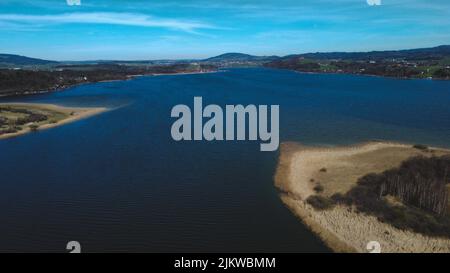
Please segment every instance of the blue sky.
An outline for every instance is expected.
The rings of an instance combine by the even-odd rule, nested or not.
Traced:
[[[202,58],[229,52],[241,52],[259,55],[285,55],[297,53],[324,51],[361,51],[426,47],[450,43],[450,0],[444,0],[244,0],[185,0],[181,1],[167,0],[81,0],[81,5],[69,5],[67,1],[75,3],[80,0],[0,0],[0,52],[57,60],[118,59],[124,60],[143,59],[163,59]]]

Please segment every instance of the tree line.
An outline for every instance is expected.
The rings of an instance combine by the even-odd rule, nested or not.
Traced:
[[[450,237],[449,189],[450,179],[450,155],[438,157],[413,157],[403,162],[400,167],[389,170],[379,174],[369,174],[362,177],[358,180],[357,185],[345,194],[336,194],[330,197],[319,195],[313,195],[306,201],[317,209],[328,209],[338,204],[353,206],[361,212],[376,216],[380,221],[388,223],[400,229],[408,229],[428,235]]]
[[[61,66],[54,70],[24,70],[0,69],[0,95],[19,95],[42,91],[51,91],[68,87],[81,83],[105,81],[110,80],[123,80],[129,78],[129,76],[136,75],[161,74],[187,72],[210,71],[215,69],[215,66],[205,65],[177,64],[170,65],[150,66],[134,66],[111,64],[103,64],[101,65],[75,65]]]

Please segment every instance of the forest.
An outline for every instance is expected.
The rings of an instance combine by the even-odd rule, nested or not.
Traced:
[[[180,64],[152,66],[133,66],[113,64],[102,64],[100,65],[70,65],[58,66],[54,69],[50,70],[0,69],[0,96],[23,95],[57,90],[73,86],[77,84],[113,80],[124,80],[136,75],[146,75],[176,73],[215,71],[216,67],[209,65],[202,65]]]

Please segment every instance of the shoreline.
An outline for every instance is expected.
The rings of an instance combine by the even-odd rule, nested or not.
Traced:
[[[49,123],[42,125],[37,128],[37,131],[45,130],[61,126],[100,114],[109,110],[108,108],[100,107],[68,107],[51,104],[39,103],[0,103],[0,106],[14,106],[23,107],[40,108],[44,110],[48,110],[66,114],[69,116],[55,123]],[[17,132],[0,135],[0,140],[17,137],[23,135],[27,134],[33,131],[28,127]]]
[[[409,145],[397,143],[381,142],[369,142],[345,147],[319,148],[309,147],[290,142],[281,144],[279,161],[274,179],[275,185],[280,191],[280,197],[282,201],[291,211],[298,218],[331,249],[336,252],[369,252],[366,248],[368,242],[373,241],[381,242],[381,252],[450,252],[450,238],[431,237],[407,230],[401,230],[379,221],[373,216],[357,212],[354,208],[342,205],[338,205],[331,209],[323,210],[317,210],[307,203],[305,199],[314,194],[314,185],[311,181],[313,177],[317,180],[330,175],[342,176],[342,170],[347,170],[346,179],[355,181],[370,169],[374,169],[374,172],[381,172],[385,166],[383,162],[372,165],[358,164],[349,164],[353,159],[361,160],[362,156],[372,156],[382,152],[397,151],[395,162],[401,163],[400,159],[414,153],[420,154],[426,152],[415,150]],[[429,148],[437,153],[448,154],[450,150]],[[319,169],[327,166],[327,174],[320,174]],[[342,188],[344,192],[353,184],[349,183]],[[405,154],[398,152],[403,150]]]
[[[141,76],[159,76],[182,75],[190,75],[205,74],[209,74],[221,72],[218,69],[217,71],[213,71],[197,72],[187,72],[169,73],[155,73],[147,75],[138,75]]]
[[[393,79],[402,80],[417,80],[438,81],[450,81],[450,79],[444,78],[437,78],[415,77],[403,77],[387,76],[372,74],[349,73],[341,72],[326,72],[304,71],[300,71],[292,69],[285,68],[267,67],[266,68],[291,71],[301,74],[320,75],[340,75],[359,76],[363,76],[379,78]]]
[[[50,93],[55,92],[61,92],[67,89],[83,85],[89,84],[104,83],[120,81],[125,81],[132,80],[139,77],[150,76],[178,75],[204,74],[214,73],[218,73],[219,70],[215,71],[197,72],[190,72],[168,73],[152,73],[146,74],[130,75],[126,75],[125,78],[112,79],[108,80],[93,81],[89,81],[77,83],[57,88],[50,88],[46,90],[42,90],[28,91],[24,93],[17,94],[16,92],[0,94],[0,98],[7,98],[27,96],[37,95]]]

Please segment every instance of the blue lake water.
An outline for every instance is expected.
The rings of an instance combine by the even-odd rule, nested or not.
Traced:
[[[174,142],[169,133],[174,119],[170,118],[171,107],[179,103],[192,105],[194,96],[203,96],[203,104],[280,104],[280,141],[298,141],[310,145],[331,145],[348,144],[375,139],[382,139],[450,147],[450,81],[408,80],[346,75],[301,74],[289,71],[251,68],[230,70],[211,74],[142,77],[131,80],[84,85],[59,92],[23,98],[19,101],[52,103],[70,106],[105,106],[115,109],[100,115],[56,128],[0,141],[0,251],[64,251],[67,241],[78,240],[84,251],[183,252],[324,252],[328,249],[300,223],[279,200],[273,181],[278,152],[259,152],[259,142]]]

